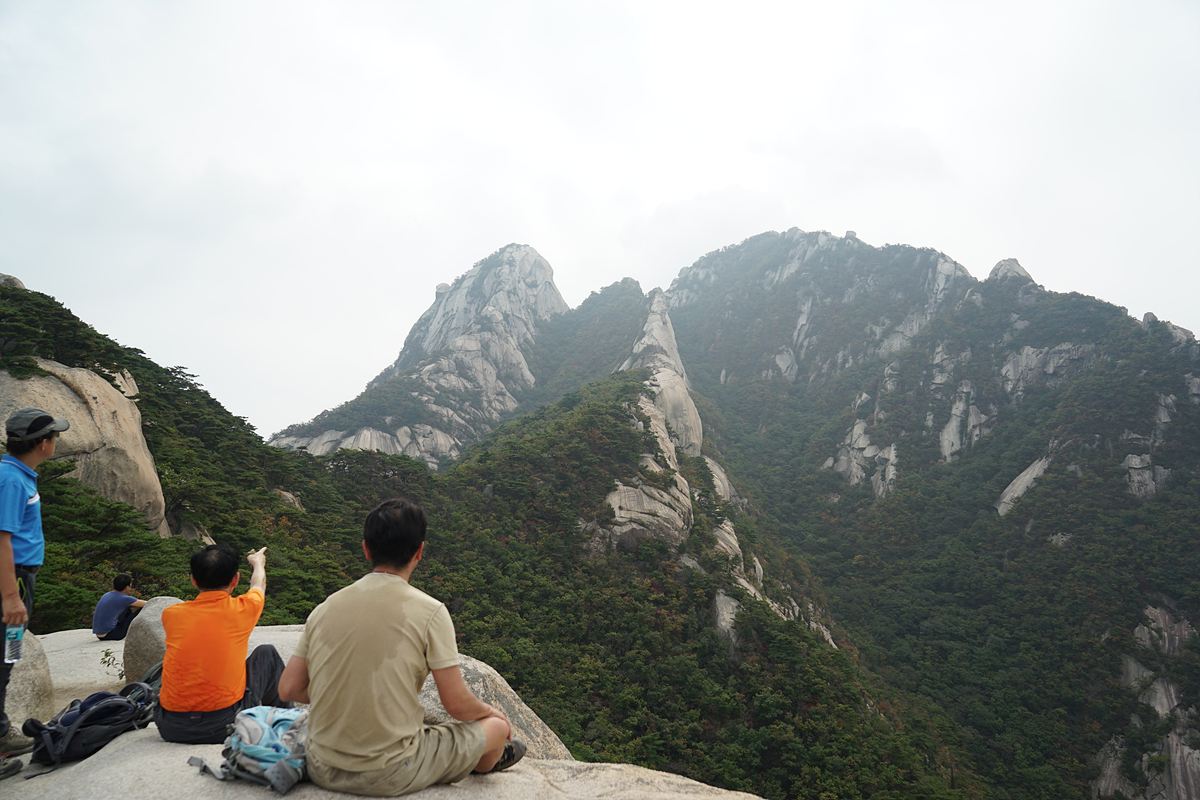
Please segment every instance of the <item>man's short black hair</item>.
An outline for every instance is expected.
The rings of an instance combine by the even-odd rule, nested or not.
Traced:
[[[11,436],[6,438],[6,452],[13,457],[19,457],[27,454],[31,452],[45,440],[56,437],[59,433],[52,431],[36,439],[25,441]]]
[[[119,574],[113,578],[113,589],[119,592],[124,590],[124,589],[132,584],[132,579],[130,575],[126,574]]]
[[[379,503],[368,515],[364,524],[364,538],[374,567],[387,566],[398,569],[407,566],[425,539],[428,521],[426,512],[422,507],[403,498],[396,498]]]
[[[190,560],[191,576],[202,591],[218,590],[227,588],[238,573],[239,559],[237,552],[228,544],[211,544],[193,554]]]

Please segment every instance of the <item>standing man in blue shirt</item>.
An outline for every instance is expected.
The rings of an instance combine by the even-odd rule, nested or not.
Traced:
[[[147,602],[134,596],[131,576],[127,574],[118,574],[113,581],[113,589],[102,596],[94,611],[91,631],[100,639],[106,641],[119,641],[125,638],[130,624]]]
[[[69,429],[69,422],[54,417],[39,408],[22,408],[10,416],[6,423],[7,437],[6,452],[0,460],[0,597],[5,625],[27,625],[32,612],[36,572],[43,562],[44,544],[36,468],[54,455],[58,433]],[[13,665],[0,662],[0,779],[16,774],[23,766],[22,761],[8,757],[31,751],[34,742],[12,726],[3,706]]]

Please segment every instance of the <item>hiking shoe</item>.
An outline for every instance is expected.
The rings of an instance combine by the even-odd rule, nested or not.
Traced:
[[[490,772],[497,772],[502,771],[511,767],[521,760],[526,755],[526,746],[520,739],[514,739],[506,743],[503,753],[500,759]]]
[[[18,755],[28,753],[32,751],[34,746],[34,740],[24,735],[15,727],[10,726],[6,734],[0,738],[0,757]]]
[[[11,776],[21,771],[24,765],[20,759],[0,757],[0,780]]]

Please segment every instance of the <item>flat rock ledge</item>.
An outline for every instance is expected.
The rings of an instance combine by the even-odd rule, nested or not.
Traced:
[[[26,780],[46,767],[28,764],[28,756],[22,756],[26,770],[0,782],[0,797],[16,799],[91,800],[98,797],[117,797],[123,800],[162,800],[175,797],[190,800],[220,800],[238,798],[266,800],[277,795],[266,787],[243,781],[221,782],[187,764],[189,758],[199,756],[215,768],[222,762],[221,745],[185,745],[163,742],[153,724],[146,729],[121,735],[94,756]],[[679,776],[630,765],[581,762],[565,759],[540,759],[528,757],[508,771],[494,775],[472,775],[456,784],[431,787],[411,796],[425,800],[529,800],[534,797],[561,800],[663,800],[674,798],[699,798],[715,800],[753,800],[758,796],[719,789]],[[122,643],[100,643],[87,631],[65,631],[39,637],[46,651],[58,706],[96,690],[111,690],[123,684],[113,667],[101,665],[100,654],[108,646],[120,664]],[[301,626],[259,626],[251,644],[268,641],[277,645],[287,659]],[[286,795],[297,800],[355,797],[303,782]]]
[[[221,763],[221,745],[185,745],[163,742],[152,724],[148,729],[122,735],[92,757],[38,777],[22,779],[32,768],[0,783],[4,798],[42,798],[60,800],[94,800],[98,797],[111,797],[123,800],[163,800],[170,797],[191,800],[221,800],[237,798],[265,800],[279,796],[266,787],[244,781],[220,782],[186,763],[191,756],[203,757],[214,769]],[[752,795],[721,790],[681,777],[630,765],[586,763],[562,760],[526,760],[498,775],[472,775],[457,784],[431,787],[411,796],[423,800],[530,800],[537,797],[567,800],[667,800],[674,798],[753,799]],[[354,797],[304,782],[293,788],[286,797],[304,800]]]

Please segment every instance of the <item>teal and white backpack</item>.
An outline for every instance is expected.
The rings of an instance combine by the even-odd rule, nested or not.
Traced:
[[[214,770],[198,757],[189,758],[188,763],[221,780],[245,779],[269,786],[281,794],[286,792],[306,777],[305,752],[308,710],[257,706],[238,712],[222,752],[225,759],[218,770]]]

